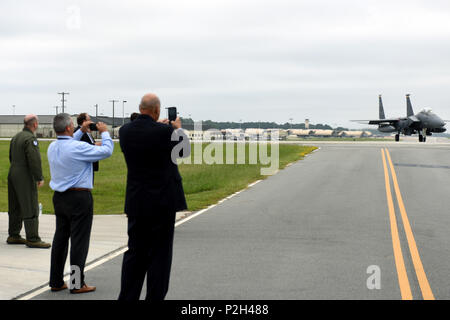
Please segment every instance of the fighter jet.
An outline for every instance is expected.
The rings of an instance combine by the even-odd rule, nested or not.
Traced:
[[[432,133],[442,133],[446,131],[445,125],[447,121],[442,120],[439,116],[433,113],[431,109],[425,109],[416,114],[414,114],[409,94],[406,95],[407,107],[407,117],[387,119],[385,116],[382,98],[379,94],[379,119],[375,120],[357,120],[357,122],[364,122],[370,125],[378,125],[378,131],[385,133],[398,132],[395,136],[395,141],[399,141],[402,133],[407,136],[417,133],[419,134],[419,142],[426,142],[426,137],[432,135]]]

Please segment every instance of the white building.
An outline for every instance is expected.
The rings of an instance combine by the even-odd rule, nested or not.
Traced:
[[[221,131],[217,129],[209,129],[205,131],[203,131],[203,140],[223,140],[224,138],[224,137]]]
[[[291,136],[304,137],[312,135],[312,130],[306,129],[289,129],[288,131],[288,135]]]
[[[19,132],[23,130],[24,126],[24,122],[23,122],[25,115],[0,115],[0,137],[12,137]],[[39,126],[36,135],[37,137],[50,138],[55,138],[56,136],[53,129],[53,121],[54,115],[38,115],[39,121]],[[71,117],[75,125],[76,123],[76,117]]]
[[[221,130],[221,131],[224,136],[226,140],[244,140],[245,136],[245,134],[244,130],[240,129],[223,129],[225,130]]]
[[[261,138],[263,138],[265,130],[264,129],[256,128],[247,128],[245,131],[245,138],[249,140],[257,140]]]
[[[203,131],[193,130],[185,130],[185,132],[188,136],[190,140],[203,140]]]
[[[274,133],[274,132],[278,134],[278,140],[286,140],[286,139],[288,135],[288,131],[283,129],[273,128],[268,128],[270,129],[266,129],[264,133],[264,138],[268,140],[271,140]]]
[[[371,132],[365,131],[342,131],[337,135],[340,137],[361,138],[364,137],[369,137],[373,135]]]
[[[312,130],[311,131],[311,135],[315,137],[331,137],[335,135],[335,131],[333,130],[332,130],[314,129]]]

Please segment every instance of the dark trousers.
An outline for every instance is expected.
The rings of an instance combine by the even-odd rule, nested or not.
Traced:
[[[70,265],[79,267],[80,274],[80,286],[84,285],[84,269],[88,251],[93,218],[93,199],[90,191],[74,191],[70,190],[65,192],[55,192],[53,198],[56,220],[56,232],[55,232],[52,246],[51,259],[50,282],[50,287],[61,287],[64,283],[63,278],[64,272],[64,268],[68,252],[69,238],[71,243],[70,256]],[[77,285],[73,288],[77,289]]]
[[[139,300],[145,276],[147,275],[147,289],[146,300],[153,301],[159,301],[164,300],[168,290],[172,259],[172,253],[174,232],[175,216],[175,212],[162,211],[157,214],[143,217],[128,216],[128,249],[124,255],[122,267],[121,290],[118,300]]]
[[[8,178],[8,203],[9,225],[8,232],[11,237],[19,238],[23,224],[25,226],[26,240],[33,242],[41,241],[38,230],[39,226],[39,222],[38,195],[36,182],[35,182],[30,178],[25,180],[14,178],[9,175]]]

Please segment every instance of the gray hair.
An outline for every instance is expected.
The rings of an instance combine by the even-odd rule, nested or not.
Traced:
[[[24,127],[29,127],[33,125],[34,123],[38,121],[38,117],[36,115],[32,114],[31,114],[24,117]]]
[[[62,133],[66,131],[66,127],[70,126],[71,123],[73,123],[71,118],[69,114],[65,113],[61,113],[57,115],[56,115],[53,120],[53,127],[56,133]]]

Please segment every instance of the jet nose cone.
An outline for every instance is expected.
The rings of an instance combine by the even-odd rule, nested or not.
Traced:
[[[444,127],[446,124],[446,122],[441,118],[437,116],[435,116],[433,120],[434,120],[436,126],[440,127]]]

